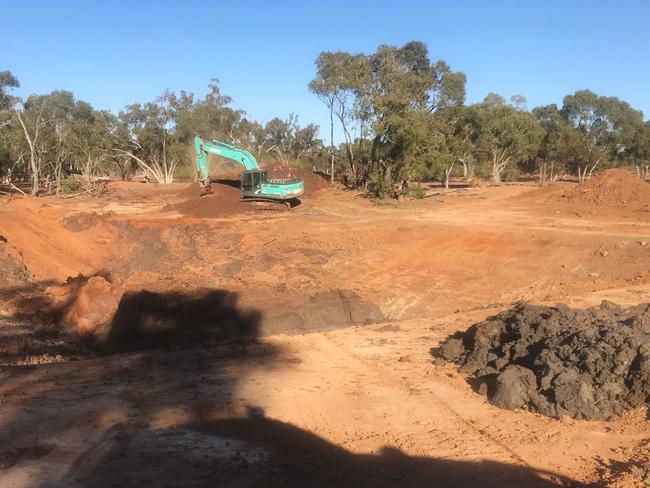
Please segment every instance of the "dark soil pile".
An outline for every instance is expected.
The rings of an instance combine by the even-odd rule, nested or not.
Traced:
[[[100,215],[94,211],[89,213],[79,213],[60,219],[66,229],[75,232],[80,232],[88,229],[100,223],[115,213],[111,212],[107,212]]]
[[[310,196],[322,189],[329,187],[327,180],[318,174],[308,170],[299,167],[287,165],[280,163],[274,163],[263,167],[268,171],[269,179],[285,179],[298,178],[303,180],[304,184],[304,196]]]
[[[185,188],[177,193],[178,196],[182,198],[199,198],[201,195],[201,186],[199,182],[193,182]]]
[[[211,187],[212,193],[206,195],[201,198],[199,183],[193,183],[179,194],[189,199],[176,204],[167,205],[163,210],[175,210],[184,215],[201,218],[212,218],[226,216],[244,212],[250,209],[241,201],[239,188],[225,184],[212,183]]]
[[[635,210],[640,209],[650,208],[650,185],[639,178],[635,173],[622,169],[609,169],[599,174],[583,184],[579,185],[564,193],[562,197],[570,202],[582,204],[631,209]]]
[[[603,302],[599,308],[576,310],[564,305],[549,307],[519,303],[514,307],[449,338],[438,348],[431,351],[437,361],[450,361],[459,365],[459,371],[473,378],[469,381],[486,394],[494,405],[508,409],[525,409],[553,417],[567,416],[586,419],[609,419],[625,410],[640,406],[647,402],[650,395],[650,304],[624,310],[609,302]]]

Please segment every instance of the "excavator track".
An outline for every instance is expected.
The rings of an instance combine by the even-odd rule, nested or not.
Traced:
[[[246,197],[241,200],[241,202],[248,203],[255,206],[258,210],[279,211],[288,211],[299,203],[297,199],[289,200],[280,200],[261,197]]]

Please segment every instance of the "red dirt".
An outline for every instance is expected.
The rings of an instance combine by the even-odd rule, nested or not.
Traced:
[[[11,366],[0,368],[0,459],[10,459],[0,473],[0,486],[212,485],[357,486],[420,486],[428,484],[502,486],[550,486],[561,477],[602,485],[643,483],[629,468],[643,465],[650,429],[644,409],[633,410],[612,421],[553,420],[522,411],[505,411],[489,405],[453,367],[432,365],[430,347],[520,299],[585,307],[606,299],[629,305],[646,301],[650,288],[650,247],[645,213],[611,207],[607,219],[577,216],[559,205],[521,197],[534,187],[513,185],[456,192],[386,208],[333,189],[322,190],[289,213],[230,214],[228,219],[200,220],[162,209],[166,205],[186,205],[189,213],[224,197],[216,213],[238,203],[238,189],[215,184],[216,195],[180,202],[187,187],[123,183],[113,194],[95,199],[23,198],[0,206],[0,233],[19,253],[31,278],[0,293],[0,363]],[[141,326],[134,340],[149,341],[148,330],[169,327],[170,348],[92,358],[58,331],[34,329],[33,325],[50,317],[37,314],[54,300],[78,328],[94,330],[95,315],[105,316],[119,295],[125,332]],[[311,334],[260,336],[256,342],[233,341],[225,345],[206,347],[203,335],[195,349],[175,349],[175,332],[201,333],[201,326],[215,323],[250,330],[286,332],[288,326]],[[110,278],[73,279],[61,286],[68,276],[91,276],[103,267],[122,275],[119,286]],[[51,446],[38,460],[27,454],[31,445]],[[23,297],[28,307],[11,308],[11,299]],[[24,337],[10,348],[2,341],[9,336]],[[325,332],[311,326],[344,324]],[[558,184],[552,202],[567,186]],[[360,326],[364,319],[381,323]]]
[[[185,188],[177,192],[177,195],[182,198],[199,198],[201,195],[201,186],[199,182],[195,182],[190,184]]]
[[[65,284],[48,288],[46,292],[51,298],[53,308],[61,310],[62,314],[60,321],[61,325],[81,333],[91,333],[99,337],[105,333],[105,327],[110,324],[123,292],[122,288],[117,284],[112,282],[110,275],[106,273],[104,276],[97,274],[87,278],[82,276],[68,279]]]
[[[179,203],[166,206],[163,210],[175,210],[184,215],[200,218],[211,218],[220,217],[242,213],[250,210],[246,203],[242,202],[240,196],[240,190],[230,185],[224,184],[213,183],[211,187],[212,193],[206,195],[201,197],[199,183],[193,183],[179,193],[179,196],[190,197],[189,199]]]
[[[0,281],[4,281],[5,283],[24,280],[29,278],[29,274],[19,250],[7,243],[6,238],[0,235]]]
[[[580,204],[603,206],[634,210],[650,208],[650,185],[642,181],[632,172],[622,169],[609,169],[599,174],[583,184],[573,188],[560,195],[567,201]]]

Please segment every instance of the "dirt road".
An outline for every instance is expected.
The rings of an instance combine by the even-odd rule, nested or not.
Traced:
[[[629,412],[612,422],[559,421],[527,412],[501,410],[487,403],[451,366],[434,366],[429,350],[448,336],[522,299],[540,303],[566,302],[574,306],[593,305],[606,298],[626,305],[646,301],[650,286],[650,212],[619,209],[593,213],[593,209],[566,205],[525,185],[455,191],[393,207],[377,206],[348,193],[323,188],[289,213],[239,210],[214,218],[198,219],[170,209],[170,202],[181,201],[182,185],[162,190],[153,186],[121,184],[100,200],[16,200],[1,207],[0,229],[8,255],[32,276],[26,280],[16,270],[0,295],[4,365],[0,372],[1,482],[2,486],[467,486],[547,486],[595,483],[630,487],[643,482],[630,470],[646,452],[646,410]],[[100,324],[97,296],[102,298],[108,315],[138,317],[138,323],[154,324],[137,335],[120,336],[111,349],[97,351],[58,332],[38,328],[51,314],[75,318],[75,323]],[[228,323],[227,342],[196,324]],[[85,280],[62,284],[69,276],[90,275],[105,270],[91,290]],[[104,335],[116,336],[118,321],[113,317]],[[171,327],[161,339],[159,324]]]

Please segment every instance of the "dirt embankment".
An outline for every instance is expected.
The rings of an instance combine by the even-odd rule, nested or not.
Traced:
[[[432,353],[438,360],[451,361],[459,365],[459,371],[470,376],[478,389],[489,396],[491,402],[500,407],[510,409],[525,409],[553,417],[568,416],[587,419],[609,419],[626,411],[646,404],[650,384],[650,304],[625,310],[609,302],[603,302],[599,309],[575,310],[565,306],[551,307],[535,306],[523,303],[451,337]]]
[[[564,192],[561,196],[566,202],[589,206],[599,206],[635,210],[650,210],[650,185],[642,181],[632,172],[622,169],[609,169],[601,173],[584,183]]]

